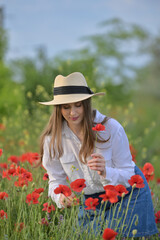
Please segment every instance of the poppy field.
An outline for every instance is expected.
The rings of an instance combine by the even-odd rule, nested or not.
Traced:
[[[85,179],[78,179],[72,183],[67,178],[68,186],[60,185],[55,191],[56,194],[62,193],[69,197],[73,192],[75,196],[73,204],[70,208],[59,209],[48,195],[48,175],[43,167],[39,162],[39,156],[37,140],[44,123],[47,122],[48,114],[43,114],[40,122],[36,120],[41,116],[37,114],[37,119],[31,124],[26,117],[28,113],[26,112],[14,122],[12,119],[4,119],[0,126],[0,216],[0,239],[7,239],[11,240],[24,239],[59,240],[83,239],[90,240],[90,239],[99,240],[123,239],[121,232],[125,228],[125,224],[119,227],[117,218],[117,224],[112,227],[108,226],[108,223],[103,221],[103,213],[100,221],[97,217],[94,221],[99,221],[102,230],[95,233],[91,223],[88,229],[83,229],[83,225],[78,225],[78,217],[79,207],[81,205],[86,214],[90,214],[95,211],[96,207],[101,201],[97,198],[89,198],[84,201],[84,197]],[[132,130],[133,124],[130,128],[125,119],[123,123],[130,141],[130,148],[133,159],[144,174],[150,186],[154,208],[155,220],[158,230],[160,230],[160,205],[159,201],[160,191],[160,177],[158,174],[158,165],[156,160],[151,163],[146,156],[147,151],[140,144],[139,140],[133,137],[134,133]],[[105,194],[100,195],[102,206],[110,202],[113,208],[115,203],[119,200],[119,205],[123,201],[123,197],[128,193],[127,189],[122,185],[115,186],[104,186]],[[132,193],[136,189],[144,188],[143,180],[140,176],[136,175],[129,180],[129,183],[132,187]],[[127,237],[124,239],[136,239],[134,237],[137,232],[135,224],[135,228],[132,232],[132,238]],[[159,234],[146,239],[159,239]],[[24,116],[26,120],[24,125],[20,123]],[[130,117],[126,113],[126,119]],[[77,170],[73,166],[73,171]],[[139,162],[142,158],[144,161]],[[39,167],[35,167],[38,163]]]

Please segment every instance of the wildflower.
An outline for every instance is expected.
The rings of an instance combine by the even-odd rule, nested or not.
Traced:
[[[0,168],[8,169],[6,168],[8,167],[7,163],[0,163]]]
[[[143,178],[139,175],[133,175],[128,181],[128,182],[133,188],[135,186],[137,188],[143,188],[145,186]]]
[[[155,221],[156,223],[160,223],[160,212],[159,210],[156,214],[155,212],[155,218],[156,216]]]
[[[33,192],[39,193],[39,194],[43,192],[44,192],[44,188],[37,188],[39,189],[35,189]]]
[[[144,175],[146,178],[147,182],[149,182],[149,181],[154,179],[154,168],[152,164],[147,162],[146,164],[145,162],[145,166],[144,164],[142,171]]]
[[[121,196],[128,193],[127,189],[122,185],[118,184],[120,185],[115,186],[116,191],[117,191],[119,196]]]
[[[0,217],[1,219],[8,218],[7,214],[4,210],[0,210]]]
[[[43,219],[42,217],[41,222],[39,222],[39,224],[48,226],[49,223],[48,222],[44,217]]]
[[[118,196],[117,198],[118,193],[114,190],[111,190],[107,189],[105,193],[106,194],[102,194],[98,196],[104,199],[102,200],[105,201],[110,201],[112,203],[116,203],[118,200]]]
[[[47,173],[44,173],[43,178],[43,180],[48,180],[49,177]]]
[[[137,152],[133,146],[133,145],[130,144],[129,146],[132,157],[132,161],[136,162],[136,156]]]
[[[88,207],[84,209],[87,210],[92,210],[90,209],[95,210],[96,210],[96,207],[99,203],[99,199],[97,198],[93,198],[91,197],[85,200],[85,205]]]
[[[105,130],[105,126],[101,124],[97,124],[94,128],[93,126],[92,129],[94,131],[104,131]]]
[[[0,192],[0,199],[4,199],[8,198],[8,194],[5,192]]]
[[[114,240],[118,233],[113,230],[109,228],[106,228],[104,231],[102,236],[104,240]]]
[[[2,174],[2,178],[8,178],[6,179],[11,180],[11,178],[10,178],[7,170],[5,171],[3,171]]]
[[[60,225],[64,220],[64,216],[61,214],[60,213],[59,218],[58,225]]]
[[[15,172],[16,174],[16,169],[15,168],[12,168],[8,169],[8,174],[14,176]]]
[[[132,232],[132,234],[134,237],[137,233],[137,229],[133,229]]]
[[[21,175],[23,179],[24,179],[31,182],[32,180],[33,182],[32,173],[25,171],[27,172],[25,172]]]
[[[28,181],[20,176],[19,175],[18,181],[15,181],[14,185],[17,187],[23,187],[24,185],[28,186]]]
[[[105,191],[106,190],[109,190],[116,191],[115,188],[115,186],[113,185],[108,185],[104,186]]]
[[[0,130],[5,130],[5,128],[6,128],[4,124],[0,123]]]
[[[32,193],[27,195],[26,198],[26,204],[27,202],[30,206],[31,202],[33,204],[38,204],[39,203],[38,200],[39,196],[40,198],[40,194],[34,192]]]
[[[52,203],[49,207],[48,203],[44,203],[43,206],[45,207],[41,210],[43,211],[47,211],[49,214],[51,211],[55,211],[55,207]]]
[[[60,194],[61,193],[65,195],[66,197],[70,196],[72,192],[71,193],[71,189],[67,186],[65,185],[61,185],[60,183],[59,187],[57,187],[54,191],[55,194]]]
[[[19,157],[14,155],[10,156],[8,159],[8,161],[11,161],[13,163],[18,164],[19,160]]]
[[[160,178],[156,178],[158,179],[156,181],[159,186],[160,184]]]
[[[28,171],[26,170],[22,167],[18,166],[16,169],[15,174],[14,172],[13,176],[17,176],[26,172]]]
[[[0,147],[0,157],[2,155],[3,151]]]
[[[77,192],[81,192],[83,189],[84,188],[86,187],[85,180],[86,179],[77,179],[71,183],[70,186],[72,190]]]
[[[21,232],[21,230],[25,227],[23,222],[15,224],[15,227],[17,232]]]
[[[39,160],[39,154],[37,153],[27,152],[29,153],[22,154],[20,158],[20,161],[23,162],[28,161],[32,166],[34,162],[38,160]]]

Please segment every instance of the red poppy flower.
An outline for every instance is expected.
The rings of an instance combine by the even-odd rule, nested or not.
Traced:
[[[28,161],[32,166],[34,162],[38,160],[39,160],[39,154],[37,153],[27,152],[29,153],[22,154],[20,158],[20,161],[23,162]]]
[[[70,186],[72,190],[77,192],[81,192],[83,189],[84,188],[86,187],[85,180],[86,179],[77,179],[71,183]]]
[[[159,186],[160,183],[160,178],[156,178],[158,179],[156,181]]]
[[[0,168],[8,169],[6,168],[8,167],[7,163],[0,163]]]
[[[90,209],[95,210],[96,210],[96,207],[99,203],[99,199],[97,198],[93,198],[91,197],[85,200],[85,205],[88,207],[84,209],[87,210],[92,210]]]
[[[92,130],[97,131],[104,131],[105,130],[105,126],[101,124],[98,124],[94,127],[92,127]]]
[[[11,168],[9,169],[8,170],[8,174],[14,176],[16,172],[16,169],[15,168]]]
[[[15,174],[14,172],[13,176],[17,176],[27,172],[27,170],[22,167],[18,166],[16,169]]]
[[[27,195],[26,198],[26,204],[27,202],[30,206],[31,202],[33,204],[38,204],[39,203],[38,200],[39,196],[40,198],[40,194],[34,192],[32,193]]]
[[[64,185],[59,185],[59,187],[57,187],[54,191],[55,194],[60,194],[61,193],[65,195],[66,197],[70,196],[72,192],[71,191],[71,190],[68,186]]]
[[[22,178],[26,180],[31,182],[33,180],[32,173],[25,171],[27,172],[25,172],[22,174],[21,175]]]
[[[156,223],[160,223],[160,212],[159,210],[156,214],[155,212],[155,218],[156,216],[155,221]]]
[[[16,187],[23,187],[24,185],[28,186],[28,181],[20,176],[18,179],[18,181],[15,181],[14,184]]]
[[[129,144],[129,146],[131,153],[132,154],[136,155],[137,153],[136,149],[134,148],[132,144]]]
[[[44,217],[43,219],[42,217],[41,222],[39,222],[39,224],[48,226],[49,224],[49,223]]]
[[[0,192],[0,199],[4,199],[8,198],[8,194],[5,192]]]
[[[106,228],[104,231],[102,236],[104,240],[114,240],[118,233],[113,230],[109,228]]]
[[[2,155],[3,151],[4,150],[0,149],[0,157]]]
[[[14,162],[12,163],[18,164],[19,160],[19,158],[20,157],[16,156],[13,155],[9,157],[8,160],[9,161]]]
[[[145,165],[143,167],[142,171],[147,181],[148,183],[149,181],[154,179],[154,168],[152,164],[150,163],[145,163]]]
[[[35,189],[34,192],[39,193],[39,194],[43,192],[44,192],[44,188],[37,188],[39,189]]]
[[[117,194],[118,195],[117,191],[113,190],[107,189],[105,193],[106,194],[102,194],[98,196],[104,199],[102,200],[105,201],[110,201],[112,203],[116,203],[118,200]]]
[[[0,130],[5,130],[5,128],[6,128],[4,124],[0,123]]]
[[[0,210],[0,217],[1,219],[8,218],[7,214],[4,210]]]
[[[128,182],[131,186],[135,186],[137,188],[143,188],[145,186],[143,178],[139,175],[133,175],[128,181]]]
[[[2,173],[2,178],[8,178],[6,179],[11,180],[10,176],[9,178],[8,170],[4,171]]]
[[[144,174],[145,177],[148,183],[154,179],[154,175],[150,175]]]
[[[25,227],[23,222],[15,224],[16,230],[17,232],[21,232],[21,230]]]
[[[115,186],[116,191],[117,191],[119,196],[123,196],[123,195],[128,193],[127,189],[122,185],[118,184],[120,185]]]
[[[106,190],[109,190],[116,191],[115,188],[115,186],[113,185],[108,185],[104,186],[105,191]]]
[[[43,211],[47,211],[49,214],[51,211],[55,211],[55,207],[52,203],[49,207],[48,203],[44,203],[43,206],[45,207],[41,210]]]
[[[44,173],[43,178],[43,180],[48,180],[49,178],[48,174],[46,173]]]
[[[143,167],[143,171],[144,175],[153,175],[154,173],[154,168],[152,164],[147,162],[148,163],[145,163]]]

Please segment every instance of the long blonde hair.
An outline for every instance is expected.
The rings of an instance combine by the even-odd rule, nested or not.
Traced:
[[[49,145],[50,157],[51,155],[51,148],[53,151],[53,157],[58,156],[59,159],[63,154],[62,141],[62,129],[63,121],[65,121],[61,113],[61,105],[56,105],[54,108],[53,112],[46,127],[42,133],[41,137],[40,138],[40,158],[42,162],[44,141],[46,136],[51,136],[50,147]],[[98,137],[96,138],[95,132],[91,129],[95,124],[94,125],[94,120],[96,112],[96,110],[92,110],[91,104],[91,100],[89,97],[89,99],[82,101],[83,106],[84,110],[84,116],[82,124],[83,132],[84,133],[83,138],[82,145],[79,154],[79,158],[82,163],[86,163],[86,161],[87,157],[91,155],[92,151],[93,153],[95,138],[99,142],[105,142],[109,140],[107,139],[101,139]],[[108,119],[106,116],[101,124],[104,124]]]

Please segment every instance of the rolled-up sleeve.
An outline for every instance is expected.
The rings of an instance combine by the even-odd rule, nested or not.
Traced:
[[[114,185],[121,184],[127,187],[129,187],[129,185],[128,181],[133,174],[134,176],[134,167],[135,165],[133,161],[132,160],[132,156],[129,148],[129,144],[127,136],[122,126],[119,123],[119,126],[113,136],[112,141],[112,158],[111,156],[112,167],[106,167],[106,179],[109,185],[110,183]]]
[[[43,150],[44,151],[43,154],[42,164],[43,166],[46,170],[49,176],[49,187],[48,194],[60,209],[62,206],[59,202],[60,194],[56,194],[54,193],[54,189],[58,187],[60,183],[61,184],[65,185],[67,184],[66,179],[67,176],[61,164],[60,160],[55,157],[56,158],[51,158],[49,151],[50,139],[50,137],[49,136],[45,137],[45,138]]]

